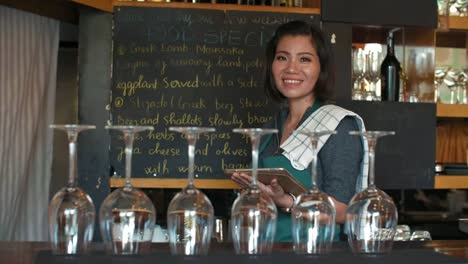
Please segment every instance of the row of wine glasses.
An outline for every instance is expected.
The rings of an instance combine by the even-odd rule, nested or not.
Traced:
[[[125,186],[114,191],[106,197],[99,210],[100,228],[107,250],[113,254],[138,254],[148,252],[150,247],[156,218],[156,212],[150,199],[140,190],[131,186],[131,163],[134,134],[147,130],[153,130],[152,126],[107,126],[106,129],[116,129],[122,131],[125,144]],[[194,186],[194,161],[196,140],[201,133],[214,132],[215,128],[191,127],[171,127],[170,130],[184,134],[188,144],[189,167],[188,174],[188,185],[174,196],[169,205],[167,214],[169,241],[171,253],[179,255],[202,255],[208,253],[213,227],[214,211],[210,200]],[[54,196],[49,207],[49,227],[53,251],[58,254],[74,254],[87,252],[92,240],[94,221],[94,206],[90,197],[76,185],[77,171],[76,156],[77,136],[80,131],[96,128],[95,126],[77,125],[52,125],[51,127],[67,131],[70,153],[69,184]],[[391,248],[393,229],[397,222],[396,208],[390,197],[374,185],[374,170],[375,148],[378,137],[395,133],[389,132],[370,131],[372,132],[354,132],[350,134],[366,137],[369,147],[369,187],[352,198],[347,211],[346,228],[348,232],[348,239],[353,252],[370,254],[388,252]],[[237,254],[271,254],[276,229],[277,209],[271,197],[260,191],[257,181],[258,151],[261,138],[264,134],[277,133],[277,129],[233,129],[233,132],[248,135],[251,140],[252,150],[252,183],[234,202],[231,211],[231,227],[234,249]],[[317,157],[316,148],[319,136],[337,133],[333,131],[301,131],[302,135],[307,135],[311,140],[312,162],[311,168],[312,188],[299,196],[291,211],[294,251],[298,253],[311,254],[329,253],[334,236],[336,211],[333,201],[317,187],[316,172]]]
[[[116,254],[134,254],[148,250],[151,242],[156,216],[154,207],[150,199],[140,190],[132,187],[130,179],[131,173],[131,163],[134,135],[141,131],[155,129],[149,126],[130,127],[124,126],[107,126],[106,129],[117,129],[122,131],[124,136],[126,159],[125,177],[126,181],[125,186],[114,191],[106,197],[99,210],[101,234],[108,250]],[[77,140],[79,132],[95,128],[95,126],[85,125],[50,125],[51,128],[63,130],[67,133],[69,145],[69,181],[66,187],[62,188],[52,199],[49,205],[48,215],[49,221],[49,231],[53,252],[57,254],[75,254],[86,253],[90,247],[94,230],[95,212],[93,201],[81,188],[77,187]]]
[[[374,50],[364,50],[360,48],[355,48],[357,49],[353,49],[352,58],[352,74],[353,82],[352,99],[355,100],[380,101],[380,68],[382,60],[382,56],[380,51]]]
[[[445,65],[437,65],[435,69],[434,75],[435,89],[435,102],[438,102],[450,104],[468,104],[468,96],[467,92],[468,80],[468,71],[466,70],[455,69],[449,66]]]
[[[114,254],[138,254],[147,252],[151,243],[156,215],[155,209],[150,199],[140,190],[131,186],[131,165],[134,134],[147,130],[153,130],[152,126],[109,126],[105,128],[121,130],[124,136],[126,158],[125,163],[125,186],[114,191],[106,197],[99,211],[101,232],[108,251]],[[213,229],[214,209],[208,198],[193,185],[195,146],[199,133],[215,132],[214,128],[190,127],[170,127],[170,131],[183,133],[188,142],[188,152],[189,162],[187,187],[177,193],[170,203],[168,210],[168,222],[170,249],[173,254],[190,255],[207,254]],[[94,129],[96,126],[74,125],[54,125],[50,127],[65,130],[68,134],[70,158],[69,184],[53,197],[49,207],[49,227],[53,250],[58,254],[74,254],[87,252],[91,243],[94,226],[94,206],[90,197],[76,185],[77,170],[76,149],[78,132],[88,129]],[[232,213],[232,221],[234,229],[235,250],[239,253],[256,254],[270,251],[274,236],[276,216],[276,207],[270,197],[260,192],[255,181],[248,192],[244,192],[234,203]],[[246,134],[251,137],[253,145],[253,164],[256,169],[258,160],[258,146],[261,135],[272,131],[257,129],[238,129],[233,131]],[[251,231],[255,234],[263,234],[253,241]],[[256,170],[254,170],[254,177],[256,180]]]

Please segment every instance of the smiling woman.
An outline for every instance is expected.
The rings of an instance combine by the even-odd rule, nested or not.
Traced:
[[[320,189],[331,197],[336,209],[336,223],[344,224],[346,206],[356,191],[363,187],[365,176],[359,174],[364,163],[364,146],[360,137],[348,137],[348,131],[364,129],[363,121],[357,114],[342,108],[328,104],[332,87],[334,71],[331,62],[331,50],[320,29],[303,21],[293,21],[282,25],[278,28],[267,46],[265,90],[269,98],[285,106],[278,114],[274,115],[266,125],[267,128],[276,128],[279,132],[277,136],[266,136],[260,147],[259,167],[270,168],[284,167],[302,184],[307,188],[311,187],[310,165],[312,160],[311,149],[308,138],[299,132],[304,129],[311,131],[336,130],[338,134],[328,136],[317,146],[318,158],[317,184]],[[292,241],[291,224],[291,216],[288,212],[295,200],[292,196],[284,191],[281,185],[273,181],[269,184],[260,184],[260,188],[271,196],[278,207],[285,209],[278,216],[276,241]],[[248,185],[251,181],[250,175],[243,173],[234,173],[231,178],[240,185]]]
[[[290,101],[295,100],[306,100],[308,104],[312,103],[314,99],[313,93],[315,85],[318,79],[320,71],[320,64],[316,49],[308,36],[302,36],[285,36],[278,44],[272,66],[272,71],[275,83],[277,86],[278,91]]]

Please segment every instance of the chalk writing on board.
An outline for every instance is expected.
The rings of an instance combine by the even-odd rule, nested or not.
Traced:
[[[168,8],[121,7],[115,12],[112,98],[111,118],[114,125],[154,125],[155,131],[140,133],[135,140],[132,173],[136,177],[185,178],[187,173],[187,144],[183,135],[168,131],[169,126],[204,126],[216,128],[216,132],[201,135],[196,146],[195,172],[198,178],[224,178],[223,169],[248,167],[251,159],[251,148],[249,139],[243,135],[233,133],[231,129],[241,127],[261,127],[272,119],[273,113],[278,110],[276,104],[267,99],[263,90],[265,45],[278,25],[293,19],[310,19],[309,15],[297,14]],[[123,145],[121,136],[111,134],[110,162],[118,174],[123,174]]]

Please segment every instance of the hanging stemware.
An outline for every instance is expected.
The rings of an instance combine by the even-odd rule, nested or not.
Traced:
[[[99,212],[101,233],[108,252],[115,254],[122,254],[124,255],[148,253],[151,245],[156,218],[156,211],[151,201],[143,191],[133,187],[131,183],[133,142],[135,134],[147,130],[153,130],[153,126],[106,126],[106,129],[112,129],[119,130],[123,133],[123,137],[125,144],[125,183],[124,187],[116,189],[106,197],[101,206]]]
[[[352,96],[352,100],[364,100],[364,93],[362,89],[363,85],[365,82],[364,73],[365,75],[365,54],[363,49],[359,48],[354,48],[352,54],[352,73],[353,83]]]
[[[240,194],[238,198],[234,201],[231,211],[231,228],[234,247],[236,254],[249,254],[253,255],[260,254],[267,254],[271,253],[276,230],[277,212],[276,206],[271,197],[260,190],[258,186],[257,178],[258,158],[259,154],[258,152],[261,137],[266,134],[277,133],[277,129],[246,128],[246,129],[239,128],[232,131],[249,136],[252,144],[252,182],[248,189]]]
[[[364,136],[367,140],[368,144],[369,170],[368,187],[354,196],[349,203],[346,213],[346,218],[345,229],[347,233],[349,245],[354,253],[374,255],[389,253],[392,249],[393,243],[394,229],[398,221],[398,213],[392,198],[383,191],[377,188],[375,184],[375,151],[378,138],[389,135],[395,135],[394,131],[351,131],[350,135]]]
[[[378,83],[380,79],[381,54],[379,51],[375,51],[369,50],[366,56],[366,69],[365,74],[369,83],[368,87],[367,87],[365,96],[365,100],[369,101],[373,101],[380,100],[380,87],[378,87]]]
[[[197,127],[170,127],[169,130],[184,134],[188,144],[188,183],[187,187],[178,192],[170,202],[167,213],[167,217],[169,240],[171,254],[176,255],[206,255],[209,249],[213,230],[214,212],[213,206],[208,198],[205,194],[195,187],[194,182],[194,170],[195,147],[198,136],[202,133],[215,132],[215,128]]]
[[[306,135],[310,138],[312,154],[311,171],[312,185],[310,190],[300,195],[291,211],[294,252],[302,254],[324,254],[330,251],[334,237],[335,227],[336,210],[333,200],[325,193],[320,191],[317,182],[317,145],[320,137],[325,135],[336,134],[336,131],[325,131],[315,132],[303,130],[298,133]]]
[[[50,125],[51,128],[62,130],[67,133],[69,149],[69,173],[67,185],[56,193],[49,204],[48,212],[49,232],[52,249],[55,254],[82,254],[87,252],[90,247],[94,230],[95,210],[94,205],[92,200],[86,192],[77,186],[78,169],[77,164],[77,140],[79,132],[90,129],[95,129],[95,125]]]
[[[436,103],[440,102],[440,97],[442,89],[442,87],[444,84],[444,79],[446,76],[448,71],[451,69],[450,66],[442,65],[437,65],[435,66],[434,77],[434,85],[435,83],[434,92],[434,102]]]

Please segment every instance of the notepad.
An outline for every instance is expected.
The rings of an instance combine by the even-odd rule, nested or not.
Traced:
[[[277,178],[278,182],[285,192],[294,194],[296,197],[302,193],[306,192],[306,188],[291,175],[286,169],[282,168],[259,168],[257,171],[257,177],[259,181],[265,184],[270,184],[272,179]],[[232,173],[237,172],[244,173],[252,175],[252,169],[225,169],[224,172],[228,177],[231,177]]]

